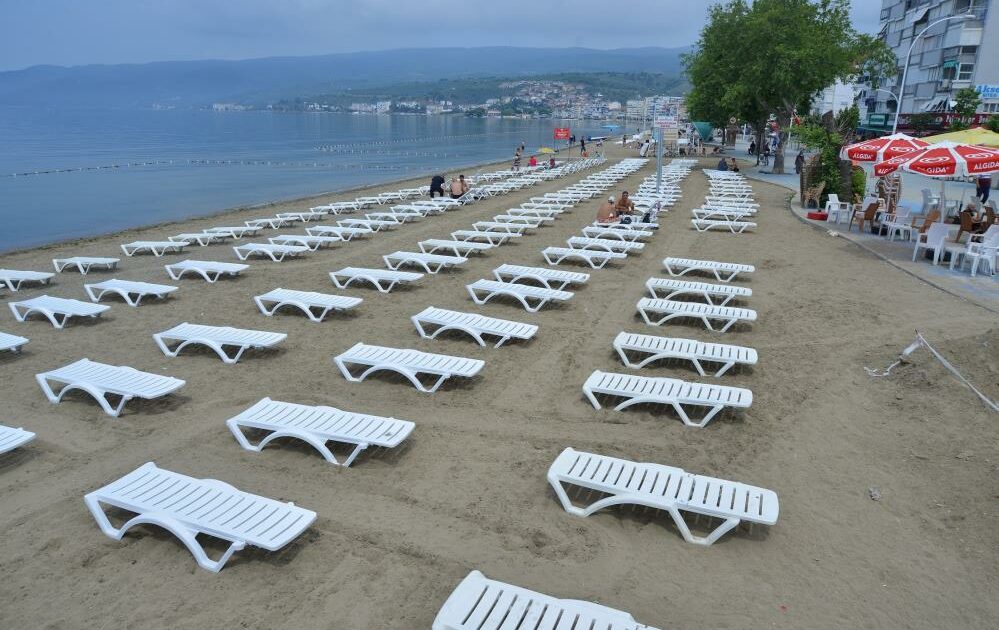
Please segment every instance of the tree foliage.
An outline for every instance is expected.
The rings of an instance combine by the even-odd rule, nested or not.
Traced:
[[[731,116],[759,125],[773,113],[782,129],[786,129],[796,107],[810,102],[813,95],[838,79],[847,80],[863,73],[890,74],[896,63],[892,52],[879,40],[856,32],[851,25],[849,0],[731,0],[710,7],[707,21],[694,51],[683,59],[692,88],[688,96],[688,105],[694,116],[717,124],[726,122]],[[783,172],[783,142],[775,159],[774,172]]]
[[[981,99],[978,91],[970,87],[957,90],[954,94],[954,98],[955,102],[954,111],[957,115],[957,119],[953,120],[950,125],[950,130],[953,131],[963,130],[969,128],[970,124],[977,109],[981,103]]]
[[[984,127],[994,132],[999,133],[999,115],[993,115],[988,118],[984,124]]]

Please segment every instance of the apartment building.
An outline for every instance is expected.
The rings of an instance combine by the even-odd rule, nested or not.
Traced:
[[[961,88],[974,87],[982,94],[983,103],[978,112],[989,113],[999,111],[999,0],[882,0],[879,37],[895,52],[899,64],[896,77],[882,81],[879,91],[865,85],[858,96],[861,104],[862,124],[876,128],[890,125],[896,111],[900,111],[902,119],[913,113],[936,113],[945,118],[945,113],[951,111],[954,93]],[[912,49],[904,86],[900,84],[911,45]],[[962,19],[958,16],[974,15],[972,19]]]

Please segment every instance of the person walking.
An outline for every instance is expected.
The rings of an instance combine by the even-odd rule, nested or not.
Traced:
[[[976,181],[976,196],[983,205],[988,201],[990,194],[991,186],[992,182],[991,178],[991,174],[985,173],[978,175]]]
[[[800,175],[803,169],[805,163],[805,159],[803,150],[800,150],[798,154],[795,159],[795,173]]]
[[[585,138],[581,137],[580,139],[581,151],[581,155],[584,155],[586,151],[586,145]]]
[[[512,170],[519,171],[521,164],[521,154],[518,148],[515,154],[512,166]]]

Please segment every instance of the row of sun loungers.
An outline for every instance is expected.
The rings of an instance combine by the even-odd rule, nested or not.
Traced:
[[[118,541],[135,525],[154,524],[176,535],[204,569],[219,572],[234,553],[250,546],[276,552],[306,531],[318,516],[311,510],[239,490],[222,481],[193,478],[148,464],[85,496],[86,505],[105,534]],[[707,546],[741,523],[773,525],[779,510],[775,492],[741,483],[697,475],[669,466],[635,462],[567,448],[552,462],[547,479],[567,513],[585,517],[612,505],[633,504],[667,511],[686,541]],[[240,447],[257,453],[275,439],[292,437],[310,444],[330,464],[348,466],[368,447],[395,448],[416,428],[410,421],[265,399],[225,422]],[[433,623],[435,629],[524,627],[646,628],[624,612],[586,602],[552,597],[489,579],[474,570],[452,592]],[[724,408],[747,408],[753,393],[741,388],[685,382],[677,379],[596,372],[584,383],[584,395],[599,409],[599,397],[623,398],[617,409],[643,403],[668,404],[687,425],[702,427]],[[558,215],[538,207],[534,213],[511,211],[470,231],[497,237],[497,242],[433,239],[420,244],[421,252],[395,252],[384,255],[387,270],[346,269],[331,273],[331,280],[342,288],[361,278],[389,291],[399,282],[418,280],[422,275],[399,271],[401,265],[417,265],[430,275],[464,262],[470,254],[488,250]],[[184,380],[83,360],[35,377],[51,402],[58,402],[67,391],[82,390],[93,396],[110,416],[118,416],[129,399],[163,397],[184,386]],[[384,369],[403,375],[420,391],[432,393],[451,377],[473,377],[485,367],[481,360],[359,343],[332,359],[347,380],[357,381]],[[707,363],[718,377],[736,365],[755,365],[756,353],[750,348],[621,332],[612,346],[629,368],[642,368],[661,360],[689,360],[703,377]],[[574,295],[565,288],[586,283],[591,275],[562,269],[504,264],[493,270],[495,280],[482,279],[467,286],[473,301],[482,305],[500,294],[515,299],[532,313],[551,301],[566,301]],[[534,338],[538,326],[430,306],[410,318],[420,337],[434,339],[444,330],[461,330],[482,346]],[[163,353],[175,357],[186,345],[205,344],[227,363],[235,363],[246,349],[274,346],[284,340],[285,334],[186,324],[153,336]],[[641,250],[652,229],[593,225],[566,243],[575,257],[621,259]],[[253,299],[263,315],[288,305],[315,321],[322,321],[330,312],[355,308],[362,299],[277,288]],[[653,302],[696,305],[669,299],[682,295],[696,295],[714,309],[726,309],[731,300],[749,298],[752,290],[723,284],[654,278],[645,283]],[[112,291],[136,307],[145,296],[164,298],[177,287],[114,280],[85,287],[93,303]],[[662,262],[671,277],[706,271],[724,284],[754,269],[750,266],[670,257]],[[247,265],[185,261],[166,267],[174,280],[193,272],[210,282],[245,271]],[[705,537],[693,536],[683,517],[684,512],[721,519],[722,523]],[[0,426],[0,453],[31,440],[33,433]],[[216,537],[229,545],[217,559],[210,559],[198,536]],[[577,508],[566,487],[598,493],[599,500]],[[136,515],[117,528],[108,517],[108,507]],[[328,443],[348,444],[349,454],[337,458]],[[310,249],[310,243],[281,242],[273,245]],[[289,219],[313,220],[311,211]],[[520,284],[527,279],[543,286]],[[250,247],[247,254],[265,253]]]

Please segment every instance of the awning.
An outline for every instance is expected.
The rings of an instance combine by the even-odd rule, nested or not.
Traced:
[[[927,6],[917,10],[913,15],[912,23],[914,24],[924,20],[930,8]]]

